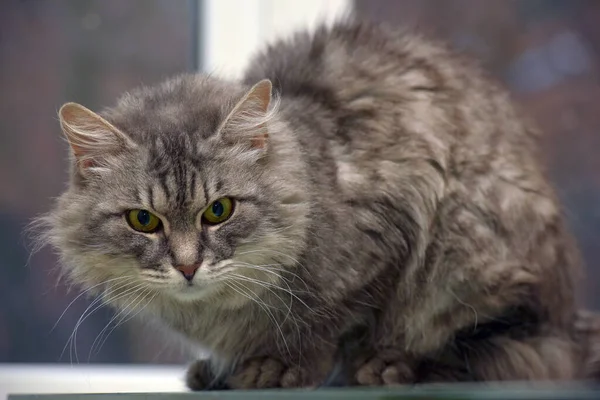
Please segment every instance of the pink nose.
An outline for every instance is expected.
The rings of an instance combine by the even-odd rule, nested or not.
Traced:
[[[176,266],[176,269],[182,273],[186,280],[191,281],[193,278],[200,265],[198,264],[194,264],[196,265],[184,265]]]

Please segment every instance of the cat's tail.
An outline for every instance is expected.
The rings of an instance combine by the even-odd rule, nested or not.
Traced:
[[[575,324],[575,330],[577,338],[580,342],[583,353],[583,375],[584,379],[589,380],[600,381],[600,314],[594,312],[582,310],[577,313]]]

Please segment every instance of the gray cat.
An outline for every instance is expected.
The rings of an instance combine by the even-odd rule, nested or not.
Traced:
[[[191,389],[320,386],[335,366],[343,357],[344,385],[373,385],[444,381],[535,380],[571,380],[585,377],[583,348],[575,333],[574,283],[579,270],[579,258],[552,190],[538,162],[536,129],[514,108],[508,95],[468,60],[418,36],[364,23],[344,21],[273,44],[253,60],[241,83],[203,75],[186,75],[124,95],[116,106],[97,114],[73,102],[61,107],[60,123],[73,151],[72,183],[43,222],[48,228],[46,238],[61,254],[65,272],[73,282],[89,288],[115,307],[156,319],[192,346],[210,349],[211,359],[195,362],[187,373]],[[343,336],[356,331],[350,353],[340,356]]]

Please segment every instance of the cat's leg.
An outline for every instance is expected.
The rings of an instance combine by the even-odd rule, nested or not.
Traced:
[[[578,341],[582,350],[582,379],[587,379],[600,380],[600,314],[587,311],[581,311],[576,315],[575,326]]]
[[[475,342],[468,345],[463,354],[465,363],[475,380],[484,381],[535,380],[573,380],[578,378],[578,352],[576,346],[572,341],[563,338],[550,336],[546,337],[534,337],[518,339],[500,336],[479,343]]]
[[[510,269],[506,271],[501,270],[502,279],[497,279],[503,284],[482,286],[486,293],[463,291],[464,300],[448,286],[442,290],[423,290],[430,295],[421,298],[417,304],[407,308],[403,315],[394,314],[392,310],[384,324],[386,332],[374,346],[374,355],[358,366],[355,376],[357,384],[372,386],[382,385],[411,384],[419,381],[419,370],[425,361],[431,360],[431,354],[437,354],[452,343],[457,333],[464,331],[474,331],[487,325],[486,320],[497,321],[507,321],[508,325],[500,327],[507,330],[512,326],[517,327],[526,322],[529,316],[525,313],[514,316],[504,314],[501,307],[511,303],[513,299],[519,299],[522,293],[527,293],[530,287],[530,275]],[[450,372],[439,370],[438,376],[447,376],[447,380],[471,380],[469,375],[455,370]]]
[[[568,266],[577,264],[561,239],[548,234],[559,222],[556,215],[549,220],[539,217],[531,207],[523,206],[524,218],[531,222],[526,230],[517,231],[513,226],[500,236],[493,224],[485,224],[483,216],[507,223],[507,217],[494,214],[494,210],[464,206],[470,202],[465,201],[439,206],[440,219],[453,222],[444,226],[434,224],[431,230],[434,237],[422,265],[407,272],[405,285],[400,285],[397,296],[398,303],[390,303],[382,325],[382,332],[379,339],[392,348],[410,351],[417,363],[400,354],[396,359],[377,361],[377,357],[366,364],[356,377],[359,382],[406,383],[420,380],[420,366],[428,359],[435,361],[441,350],[452,345],[457,335],[467,335],[466,342],[470,349],[460,360],[465,369],[456,374],[440,370],[430,375],[430,379],[473,380],[571,379],[575,376],[576,352],[570,341],[570,326],[573,313],[573,297]],[[402,372],[402,364],[409,365],[404,370],[413,372],[414,377]],[[491,328],[485,332],[481,331],[484,326]],[[374,372],[369,375],[367,368]]]
[[[488,339],[473,341],[461,344],[460,349],[454,348],[454,355],[453,360],[427,360],[418,369],[418,382],[486,381],[567,381],[579,378],[580,363],[581,355],[576,345],[571,340],[553,336],[540,336],[518,339],[505,336],[499,336]]]
[[[381,337],[382,343],[375,343],[376,354],[357,368],[356,382],[361,385],[384,385],[409,384],[424,381],[529,380],[560,379],[570,379],[574,377],[574,350],[569,341],[561,339],[557,336],[539,337],[537,332],[551,331],[539,324],[535,305],[521,300],[533,298],[529,295],[535,286],[535,278],[518,268],[488,268],[486,273],[497,272],[498,276],[488,280],[488,285],[480,284],[475,291],[465,290],[458,285],[454,288],[448,284],[444,290],[428,291],[435,294],[424,297],[418,307],[413,306],[407,310],[418,310],[414,313],[408,312],[401,316],[390,315],[390,319],[386,321],[387,333]],[[456,335],[466,335],[462,344],[464,351],[452,360],[451,369],[447,368],[446,360],[441,358],[444,349],[455,346]],[[474,339],[477,334],[491,337]],[[397,349],[410,349],[410,355]],[[567,329],[558,327],[559,331]]]
[[[549,381],[578,379],[580,374],[577,360],[581,358],[574,343],[569,340],[558,337],[532,337],[519,340],[503,336],[485,340],[480,340],[461,344],[462,350],[455,353],[454,360],[442,359],[438,360],[427,357],[417,360],[413,357],[404,356],[399,352],[388,350],[379,352],[358,368],[355,379],[359,385],[368,386],[397,385],[402,384],[471,381]]]

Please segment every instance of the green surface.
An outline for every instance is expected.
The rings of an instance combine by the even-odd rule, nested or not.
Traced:
[[[486,386],[482,385],[468,386],[457,385],[453,386],[421,386],[409,388],[383,389],[330,389],[308,390],[277,390],[255,391],[221,391],[186,393],[85,394],[27,395],[9,395],[8,400],[160,400],[225,399],[245,399],[249,400],[268,399],[308,399],[317,400],[336,399],[425,400],[452,400],[491,399],[503,400],[518,399],[524,400],[545,399],[561,400],[596,399],[600,400],[600,388],[594,388],[582,386],[559,387],[555,386],[535,387],[527,386]]]

